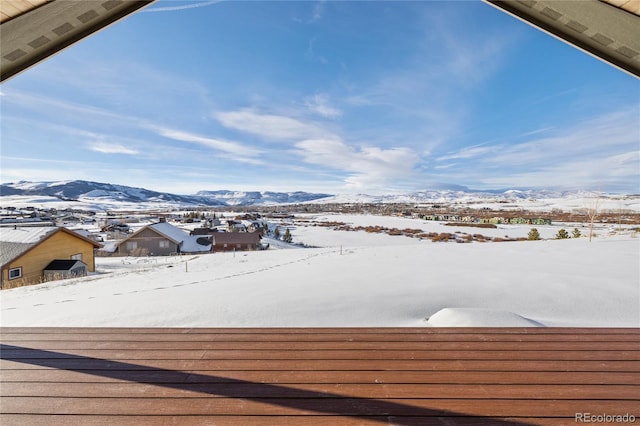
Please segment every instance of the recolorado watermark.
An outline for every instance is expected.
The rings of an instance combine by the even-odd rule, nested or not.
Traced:
[[[634,415],[628,413],[622,414],[604,414],[582,413],[575,413],[575,422],[578,423],[635,423],[636,419]]]

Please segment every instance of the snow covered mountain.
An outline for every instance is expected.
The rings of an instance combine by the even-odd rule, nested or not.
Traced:
[[[243,192],[222,190],[218,191],[201,191],[194,195],[182,195],[153,191],[142,188],[79,180],[71,181],[43,182],[33,182],[23,181],[0,185],[0,196],[45,196],[52,197],[65,201],[89,201],[95,204],[102,202],[106,203],[121,202],[119,203],[170,204],[180,206],[192,206],[196,205],[209,206],[239,206],[263,204],[284,204],[299,203],[331,196],[327,194],[313,194],[302,192],[281,193],[277,192]]]
[[[373,204],[382,203],[447,203],[500,202],[517,202],[523,200],[528,200],[574,198],[591,198],[599,196],[596,192],[573,191],[527,190],[474,190],[465,188],[463,189],[441,189],[417,191],[404,194],[371,195],[365,194],[352,194],[338,195],[317,201],[324,203],[369,203]]]
[[[597,198],[601,208],[640,211],[640,195],[619,195],[582,191],[522,190],[476,190],[454,185],[444,186],[433,189],[400,194],[373,195],[361,194],[332,195],[319,193],[295,192],[204,190],[192,195],[182,195],[153,191],[141,188],[79,180],[52,182],[33,182],[23,181],[0,185],[0,202],[5,205],[41,205],[45,203],[68,204],[95,210],[125,209],[182,208],[198,206],[227,206],[280,205],[304,203],[322,204],[333,203],[367,203],[372,204],[393,203],[461,205],[496,208],[563,209],[568,210],[586,208]]]
[[[80,180],[71,181],[43,182],[34,182],[22,181],[0,185],[0,194],[4,196],[13,195],[36,196],[45,196],[54,197],[66,201],[80,201],[89,199],[95,202],[101,201],[110,202],[115,201],[133,203],[146,203],[153,202],[174,204],[218,206],[223,204],[213,199],[179,195],[148,190],[147,189],[118,185]]]
[[[239,191],[218,190],[216,191],[198,191],[195,196],[216,200],[230,206],[262,205],[267,204],[289,204],[302,203],[310,201],[317,201],[321,202],[328,197],[332,197],[332,195],[319,193],[310,193],[298,191],[296,192],[287,192],[251,191],[247,192]]]

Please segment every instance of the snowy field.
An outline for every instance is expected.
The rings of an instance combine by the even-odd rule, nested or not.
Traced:
[[[97,272],[88,277],[2,291],[0,295],[2,326],[126,326],[231,327],[452,326],[553,326],[640,327],[640,237],[626,229],[614,235],[609,228],[598,228],[598,236],[590,243],[587,238],[495,243],[436,243],[400,236],[339,231],[296,223],[291,229],[294,241],[315,247],[278,249],[275,244],[268,251],[208,254],[197,256],[143,258],[97,258]],[[452,228],[441,223],[402,218],[332,214],[308,216],[315,221],[340,221],[355,226],[376,225],[401,228],[421,228],[428,232],[464,232],[505,237],[525,237],[532,225],[500,225],[498,229]],[[543,239],[552,237],[561,226],[538,226]],[[574,226],[567,224],[565,228],[570,232]]]

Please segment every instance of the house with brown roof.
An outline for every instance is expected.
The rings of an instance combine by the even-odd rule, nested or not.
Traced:
[[[216,232],[211,234],[213,241],[213,252],[228,251],[234,251],[256,250],[259,248],[259,244],[262,237],[260,232]]]
[[[86,271],[95,272],[95,258],[94,251],[102,246],[93,240],[63,227],[20,227],[16,226],[11,228],[0,228],[0,253],[1,275],[0,288],[4,289],[33,284],[41,283],[55,276],[51,274],[45,275],[45,270],[56,260],[71,260],[80,261],[86,265]],[[58,276],[68,276],[66,273]],[[74,269],[78,270],[78,264]]]

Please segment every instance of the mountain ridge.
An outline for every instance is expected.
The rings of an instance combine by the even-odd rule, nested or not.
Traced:
[[[54,197],[64,201],[77,201],[89,199],[96,201],[105,200],[125,202],[166,203],[181,205],[204,206],[240,206],[256,204],[287,204],[304,202],[330,196],[330,194],[315,194],[303,192],[239,191],[222,190],[212,191],[201,191],[192,195],[183,195],[149,190],[144,188],[82,180],[72,180],[68,181],[23,181],[0,184],[0,196],[13,196],[17,195]]]
[[[171,205],[175,207],[237,207],[255,205],[280,205],[310,203],[429,203],[449,203],[483,201],[510,203],[547,198],[572,198],[587,197],[591,198],[608,195],[590,191],[561,191],[538,189],[476,190],[457,185],[443,185],[433,189],[383,195],[351,194],[336,195],[298,191],[285,192],[261,191],[202,190],[190,195],[183,195],[149,190],[144,188],[82,180],[69,180],[67,181],[23,181],[0,184],[0,198],[7,196],[42,196],[53,197],[63,201],[80,201],[98,204],[121,203],[143,203],[155,205]]]

